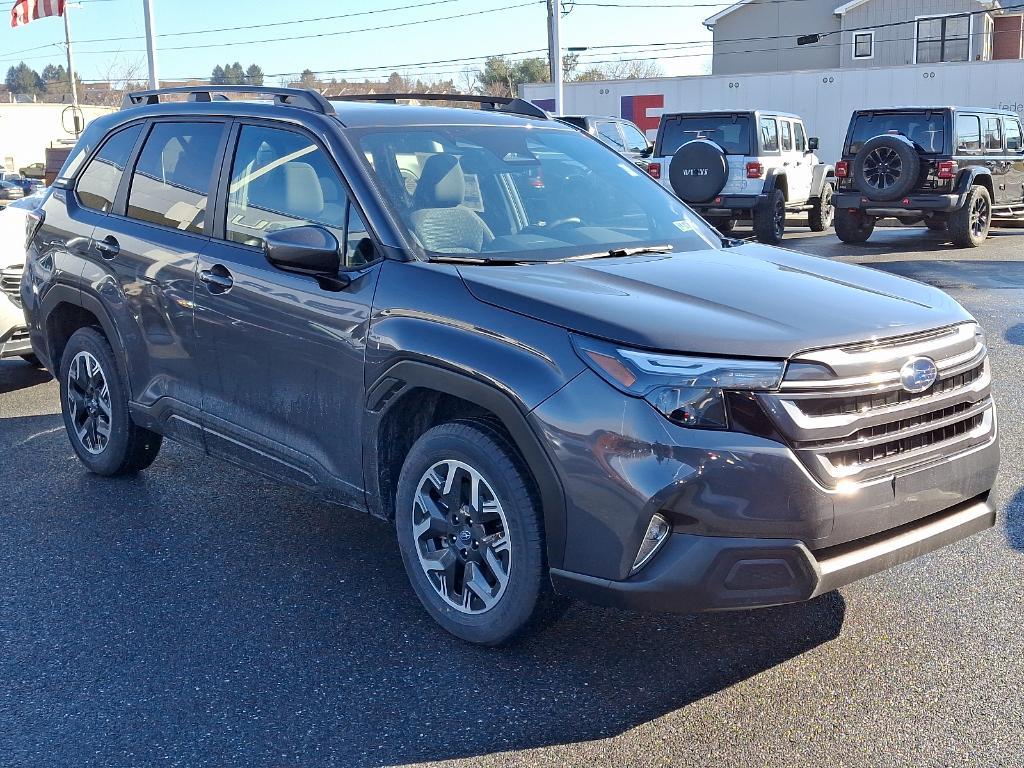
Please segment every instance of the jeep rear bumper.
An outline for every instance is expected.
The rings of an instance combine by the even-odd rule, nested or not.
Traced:
[[[557,592],[602,605],[641,610],[680,612],[696,612],[761,607],[810,599],[933,551],[995,525],[996,515],[987,493],[930,516],[867,538],[826,549],[811,551],[800,540],[736,538],[673,533],[662,550],[647,567],[631,578],[616,582],[552,568],[550,577]]]
[[[833,204],[836,209],[859,211],[875,217],[895,217],[934,212],[949,213],[961,208],[964,197],[958,194],[914,194],[892,201],[879,201],[871,199],[857,191],[837,191],[833,196]]]
[[[690,207],[703,216],[720,217],[732,217],[737,212],[750,212],[769,199],[767,194],[758,194],[756,195],[718,195],[711,201],[704,203],[690,204]]]

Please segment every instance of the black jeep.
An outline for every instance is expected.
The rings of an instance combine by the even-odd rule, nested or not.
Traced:
[[[906,224],[924,223],[931,230],[948,231],[951,242],[962,247],[976,247],[986,239],[993,217],[1006,218],[1024,215],[1024,150],[1020,119],[1016,112],[979,108],[945,107],[918,107],[857,111],[852,116],[841,160],[836,166],[839,188],[834,196],[836,233],[845,243],[863,243],[870,237],[877,219],[890,216]]]

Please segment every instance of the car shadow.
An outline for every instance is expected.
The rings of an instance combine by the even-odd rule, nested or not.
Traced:
[[[1008,328],[1004,334],[1004,339],[1011,344],[1019,346],[1024,346],[1024,323],[1018,323]]]
[[[1024,487],[1014,495],[1012,500],[1008,502],[1004,509],[1004,516],[1008,542],[1015,550],[1024,551]]]
[[[89,475],[70,461],[64,435],[53,435],[60,455],[45,472],[5,490],[23,500],[16,510],[0,511],[8,551],[19,553],[19,566],[0,558],[10,622],[0,683],[19,705],[7,726],[39,764],[132,764],[131,754],[185,764],[377,766],[460,758],[603,738],[632,729],[794,658],[840,635],[845,613],[844,599],[836,592],[804,604],[752,611],[690,616],[636,614],[574,604],[560,621],[507,649],[486,649],[464,644],[441,631],[424,612],[407,583],[391,524],[331,506],[169,443],[151,469],[137,477],[112,480]],[[53,425],[51,419],[19,419],[18,432],[32,435]],[[44,436],[31,457],[14,451],[15,463],[34,463],[48,447]],[[13,479],[29,468],[15,465]]]
[[[48,371],[21,360],[0,360],[0,395],[31,387],[48,381],[52,378]]]

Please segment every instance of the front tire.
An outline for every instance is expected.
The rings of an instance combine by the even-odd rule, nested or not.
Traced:
[[[809,220],[809,226],[812,231],[819,232],[825,231],[832,226],[835,214],[835,209],[832,203],[833,191],[831,184],[824,184],[820,194],[814,201],[808,216]]]
[[[544,620],[546,604],[555,596],[544,593],[545,563],[540,506],[528,471],[507,439],[495,428],[480,422],[450,422],[430,429],[415,442],[401,470],[396,498],[396,521],[398,541],[405,568],[416,595],[432,618],[451,634],[473,643],[492,646],[507,643],[536,620]]]
[[[992,211],[991,196],[985,186],[975,185],[970,190],[963,205],[949,216],[948,223],[948,229],[952,242],[959,247],[978,247],[984,242],[988,235],[992,219]]]
[[[861,212],[843,209],[836,211],[835,224],[835,231],[840,240],[846,243],[855,244],[861,244],[867,241],[872,234],[875,224],[875,219]]]
[[[753,213],[753,227],[756,238],[759,242],[770,245],[777,245],[782,241],[785,230],[786,211],[785,206],[785,196],[781,190],[775,189],[765,202],[757,207]]]
[[[81,328],[72,335],[62,355],[59,376],[62,411],[65,426],[72,446],[79,459],[91,472],[106,476],[116,476],[136,473],[152,464],[162,444],[162,436],[134,424],[128,408],[128,390],[120,367],[106,338],[95,328]]]

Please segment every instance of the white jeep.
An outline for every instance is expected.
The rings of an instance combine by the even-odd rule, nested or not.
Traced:
[[[818,140],[808,136],[801,118],[791,114],[763,111],[713,111],[664,114],[661,120],[647,171],[724,233],[730,232],[738,219],[752,219],[755,237],[762,243],[778,244],[783,237],[787,212],[807,213],[811,230],[824,231],[832,225],[834,210],[831,201],[836,182],[834,167],[821,162],[816,155]]]

